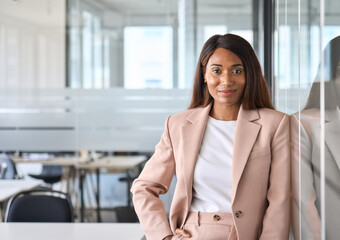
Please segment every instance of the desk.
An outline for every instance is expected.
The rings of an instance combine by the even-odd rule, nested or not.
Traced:
[[[57,157],[42,159],[28,159],[24,157],[17,157],[11,156],[11,158],[15,164],[24,163],[37,163],[45,165],[53,165],[70,166],[74,166],[78,164],[79,163],[84,163],[89,162],[92,160],[90,158],[74,157]]]
[[[0,180],[0,202],[3,202],[7,200],[12,196],[22,191],[24,191],[32,189],[42,184],[44,182],[37,180],[36,181],[30,180]]]
[[[39,163],[45,165],[60,165],[66,167],[68,167],[69,171],[68,175],[75,175],[73,170],[77,170],[79,172],[80,194],[80,217],[82,223],[84,220],[84,180],[86,171],[95,171],[97,176],[96,182],[97,182],[96,200],[97,206],[97,219],[99,223],[101,221],[99,211],[100,213],[100,208],[99,197],[100,199],[99,186],[100,182],[99,179],[100,173],[100,169],[104,169],[112,173],[120,173],[125,172],[129,175],[129,170],[134,169],[146,160],[147,160],[147,155],[139,155],[137,156],[109,156],[100,158],[95,160],[91,160],[90,158],[72,157],[58,157],[46,159],[30,160],[20,157],[11,157],[15,163]],[[128,201],[128,205],[130,201],[129,185],[127,191]]]
[[[100,159],[91,162],[83,163],[78,163],[76,167],[80,172],[80,181],[81,197],[80,195],[81,201],[81,209],[80,213],[81,221],[82,223],[84,220],[84,195],[83,184],[85,176],[85,171],[91,170],[95,170],[97,175],[97,180],[96,178],[97,184],[96,198],[97,206],[97,221],[99,222],[101,221],[100,214],[100,193],[99,188],[100,190],[99,184],[100,185],[99,181],[100,169],[105,169],[113,173],[118,173],[125,172],[129,175],[128,171],[138,166],[146,160],[147,160],[147,156],[143,155],[137,156],[112,156],[104,157]],[[129,206],[130,199],[129,188],[129,184],[127,188],[128,200],[128,204]]]
[[[92,240],[96,239],[101,240],[141,240],[144,235],[139,223],[134,223],[131,224],[127,223],[80,223],[0,223],[1,240],[61,240]]]
[[[66,191],[71,198],[74,194],[76,200],[74,203],[75,208],[77,205],[77,195],[75,183],[76,175],[76,171],[75,166],[79,163],[84,164],[91,161],[91,157],[79,157],[75,156],[59,157],[54,157],[48,156],[45,158],[39,158],[35,159],[25,157],[20,157],[12,156],[11,158],[15,164],[31,164],[54,165],[61,166],[63,167],[60,191],[65,191],[62,187],[64,183],[66,187]],[[72,187],[72,190],[69,188]]]
[[[76,167],[76,168],[81,169],[94,170],[103,168],[109,170],[111,171],[109,172],[119,173],[124,172],[128,169],[131,169],[136,167],[140,164],[147,159],[145,155],[140,155],[136,156],[109,156],[101,158],[100,159],[89,162],[84,162],[86,163],[79,162]]]
[[[38,181],[28,180],[0,180],[0,221],[2,221],[3,217],[3,206],[2,204],[14,195],[22,191],[25,191],[30,190],[42,184],[43,182],[39,180]]]

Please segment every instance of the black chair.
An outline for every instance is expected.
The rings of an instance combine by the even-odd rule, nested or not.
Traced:
[[[14,163],[10,157],[6,154],[2,153],[1,155],[0,153],[0,179],[17,179],[18,177],[18,176],[15,164]]]
[[[120,207],[115,207],[114,209],[115,215],[116,213],[117,222],[122,223],[134,223],[139,221],[136,213],[134,209],[134,207],[126,206],[122,206]]]
[[[28,174],[29,176],[33,178],[42,180],[46,183],[51,185],[51,186],[55,183],[59,182],[61,180],[62,174],[62,166],[56,165],[43,165],[41,174]]]
[[[123,206],[115,207],[114,210],[116,214],[117,220],[117,222],[137,222],[139,221],[136,213],[133,206],[132,205],[132,199],[130,190],[132,183],[139,175],[143,169],[145,164],[148,161],[143,161],[142,163],[138,165],[138,171],[136,172],[129,170],[126,171],[126,176],[122,177],[121,176],[118,180],[121,182],[126,182],[127,184],[127,206]]]
[[[65,193],[59,191],[47,190],[33,190],[22,192],[14,196],[9,200],[8,204],[5,218],[5,222],[74,222],[73,208],[69,196]]]

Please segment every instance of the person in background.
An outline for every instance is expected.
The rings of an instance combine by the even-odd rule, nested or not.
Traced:
[[[189,109],[166,118],[164,131],[160,141],[155,149],[155,153],[147,163],[141,174],[134,182],[132,188],[134,206],[142,227],[148,240],[175,239],[225,240],[282,239],[289,239],[290,201],[290,143],[289,116],[274,110],[266,83],[261,71],[261,66],[251,46],[245,39],[233,34],[211,36],[204,45],[199,58],[194,78],[192,100]],[[170,210],[169,225],[164,207],[158,196],[167,192],[175,172],[177,177],[177,182]]]

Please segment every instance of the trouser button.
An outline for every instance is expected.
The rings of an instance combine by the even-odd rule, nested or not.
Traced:
[[[237,218],[241,218],[243,215],[242,211],[237,211],[235,214],[235,215]]]

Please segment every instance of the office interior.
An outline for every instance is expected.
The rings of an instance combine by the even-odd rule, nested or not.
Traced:
[[[115,208],[131,206],[128,190],[131,179],[138,175],[144,162],[151,156],[163,130],[166,117],[187,108],[191,97],[192,82],[199,53],[205,41],[214,34],[235,33],[248,40],[253,47],[260,61],[276,109],[296,117],[297,121],[295,146],[298,158],[295,167],[299,210],[300,236],[304,236],[303,214],[301,210],[304,202],[303,184],[309,181],[303,171],[304,126],[300,121],[311,95],[313,84],[319,84],[316,98],[320,127],[318,131],[321,150],[319,161],[320,173],[313,181],[321,188],[319,204],[321,238],[327,229],[327,191],[321,191],[327,188],[327,121],[328,104],[338,111],[337,87],[328,87],[334,79],[326,74],[330,69],[325,49],[332,39],[340,35],[340,2],[336,0],[242,0],[235,1],[213,0],[0,0],[0,152],[16,160],[17,176],[22,179],[33,179],[29,174],[40,174],[45,164],[44,160],[54,158],[76,158],[93,162],[105,157],[142,157],[141,163],[126,171],[101,167],[93,169],[80,168],[53,184],[54,189],[70,192],[76,214],[75,222],[119,222]],[[170,209],[171,199],[176,180],[175,175],[169,192],[162,197],[166,210]],[[84,217],[80,219],[80,181],[84,181]],[[96,194],[98,185],[101,193],[98,200]],[[339,189],[340,183],[336,182],[334,188]],[[328,92],[329,88],[335,92],[334,96]],[[335,127],[332,131],[337,133],[340,127]],[[20,162],[24,157],[31,161]],[[98,202],[101,210],[97,212]],[[339,62],[336,69],[339,74]]]

